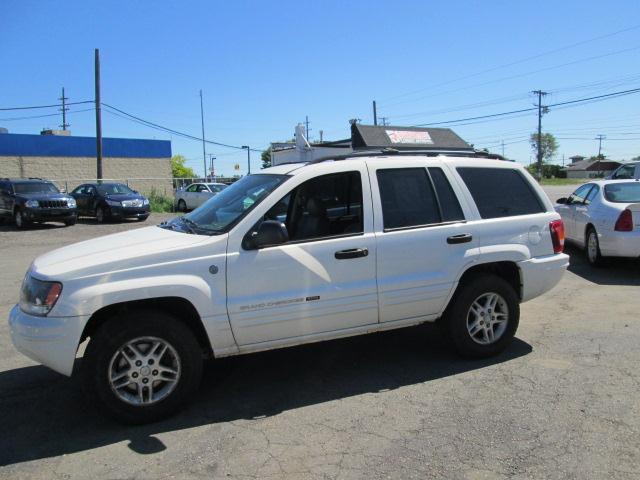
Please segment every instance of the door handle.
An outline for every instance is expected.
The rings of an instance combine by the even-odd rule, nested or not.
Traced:
[[[447,243],[450,244],[456,244],[467,243],[472,241],[472,234],[466,233],[465,234],[461,234],[447,237]]]
[[[349,249],[335,252],[335,258],[340,260],[343,259],[350,259],[368,256],[368,248],[355,248],[353,249]]]

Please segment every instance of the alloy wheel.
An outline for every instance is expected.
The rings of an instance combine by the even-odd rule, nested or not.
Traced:
[[[488,345],[494,343],[500,339],[506,330],[509,319],[509,311],[506,300],[499,294],[492,292],[481,294],[471,305],[467,317],[467,331],[474,342],[483,345]]]
[[[181,371],[181,365],[180,358],[175,348],[165,340],[155,337],[140,337],[129,341],[120,347],[115,353],[111,359],[108,370],[109,382],[112,390],[120,400],[132,405],[141,406],[151,405],[160,401],[169,395],[176,387],[180,379]]]

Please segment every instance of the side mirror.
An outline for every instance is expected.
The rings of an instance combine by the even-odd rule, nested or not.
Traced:
[[[567,204],[568,202],[568,198],[564,197],[562,197],[556,200],[557,205],[558,204]]]
[[[281,222],[274,220],[266,220],[261,223],[257,230],[250,230],[245,236],[242,243],[242,247],[246,250],[254,250],[269,246],[279,245],[289,241],[289,236],[285,225]]]

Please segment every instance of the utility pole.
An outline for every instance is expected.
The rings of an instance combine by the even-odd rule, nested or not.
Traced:
[[[63,86],[62,88],[62,95],[60,99],[58,99],[62,101],[62,107],[61,107],[63,123],[59,126],[61,127],[63,131],[70,125],[66,123],[66,111],[68,111],[69,110],[65,103],[67,99],[69,98],[65,97],[65,91]]]
[[[537,162],[538,180],[542,179],[543,168],[542,161],[542,123],[541,123],[543,111],[542,100],[543,96],[547,95],[547,93],[540,90],[531,92],[538,95],[538,122],[537,145]]]
[[[320,143],[323,143],[323,130],[319,130],[320,139]]]
[[[210,174],[213,179],[214,183],[215,181],[215,174],[214,161],[216,158],[214,154],[209,154],[210,160],[210,166],[209,170]]]
[[[204,170],[203,169],[204,176],[205,181],[207,177],[206,151],[205,135],[204,124],[203,101],[203,94],[201,89],[200,91],[200,95],[201,117],[202,137],[203,159],[203,164]]]
[[[504,140],[502,140],[501,143],[502,156],[504,159],[505,154],[504,145]]]
[[[103,175],[102,162],[102,134],[101,111],[100,69],[99,49],[95,48],[95,101],[96,123],[96,148],[97,170],[97,180],[101,180]]]
[[[383,126],[387,126],[388,124],[388,117],[381,117],[381,125]]]
[[[250,147],[246,145],[241,146],[242,149],[246,149],[247,151],[247,157],[248,171],[248,175],[252,174],[251,173],[250,154]]]
[[[595,138],[599,141],[598,154],[598,158],[602,157],[601,156],[601,154],[602,140],[607,138],[605,137],[607,136],[600,134]]]
[[[305,119],[305,126],[306,138],[309,143],[309,123],[308,116],[306,116]]]
[[[374,99],[373,104],[373,113],[374,125],[376,126],[378,125],[377,120],[377,113],[376,102]]]

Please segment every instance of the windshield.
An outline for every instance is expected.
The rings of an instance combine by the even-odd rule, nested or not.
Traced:
[[[223,190],[196,209],[183,217],[188,223],[197,229],[215,233],[225,231],[256,206],[270,193],[274,190],[288,178],[284,175],[266,174],[257,174],[246,176]]]
[[[97,191],[102,195],[107,195],[128,194],[134,194],[133,190],[123,184],[102,184],[97,186]]]
[[[228,187],[228,185],[222,184],[207,184],[210,190],[215,193],[219,193],[220,192]]]
[[[640,182],[621,183],[617,182],[614,184],[605,185],[604,190],[605,197],[608,201],[616,203],[629,203],[640,202]]]
[[[31,182],[27,183],[15,183],[14,186],[15,193],[20,194],[43,193],[60,193],[58,189],[54,184],[46,182]]]

